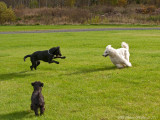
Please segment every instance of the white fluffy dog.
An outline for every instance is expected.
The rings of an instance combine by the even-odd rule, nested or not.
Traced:
[[[132,66],[130,62],[129,61],[129,55],[130,57],[129,49],[129,45],[127,43],[123,42],[122,43],[121,45],[122,47],[123,48],[115,49],[112,47],[111,46],[111,45],[106,46],[106,50],[104,52],[103,56],[106,57],[109,55],[110,58],[113,64],[117,66],[117,68],[131,67]]]

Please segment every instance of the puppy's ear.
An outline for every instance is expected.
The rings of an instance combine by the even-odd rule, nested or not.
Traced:
[[[57,49],[60,49],[60,46],[58,46]]]
[[[36,83],[31,83],[32,86],[36,85],[34,84]]]
[[[39,85],[42,87],[45,85],[42,83]]]

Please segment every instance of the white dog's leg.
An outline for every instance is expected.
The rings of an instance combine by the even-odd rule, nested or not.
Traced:
[[[130,62],[123,57],[120,56],[120,62],[121,64],[125,64],[126,66],[131,67],[132,65]],[[125,66],[124,65],[124,67],[125,67]]]
[[[126,66],[131,67],[132,67],[132,64],[130,62],[126,61],[125,62]]]
[[[121,64],[116,64],[117,68],[122,69],[120,68],[124,68],[125,67]]]
[[[129,62],[129,57],[130,55],[128,51],[125,51],[125,52],[124,56],[127,61]]]

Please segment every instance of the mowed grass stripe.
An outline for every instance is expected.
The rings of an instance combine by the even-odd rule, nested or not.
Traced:
[[[156,28],[160,27],[159,25],[129,25],[129,24],[127,25],[123,24],[125,25],[111,24],[102,25],[104,24],[100,25],[38,25],[22,26],[0,26],[0,32],[5,32],[9,31],[7,32],[11,31],[9,32],[13,31],[11,32],[16,31],[35,31],[39,30],[37,31],[50,30],[59,30],[74,29],[86,29],[101,28],[99,29],[106,28],[143,28],[141,27],[146,28]]]

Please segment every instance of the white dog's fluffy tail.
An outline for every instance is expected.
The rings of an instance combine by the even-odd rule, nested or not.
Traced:
[[[122,42],[121,46],[123,47],[121,48],[125,48],[128,49],[129,52],[129,45],[127,43],[123,42]]]

